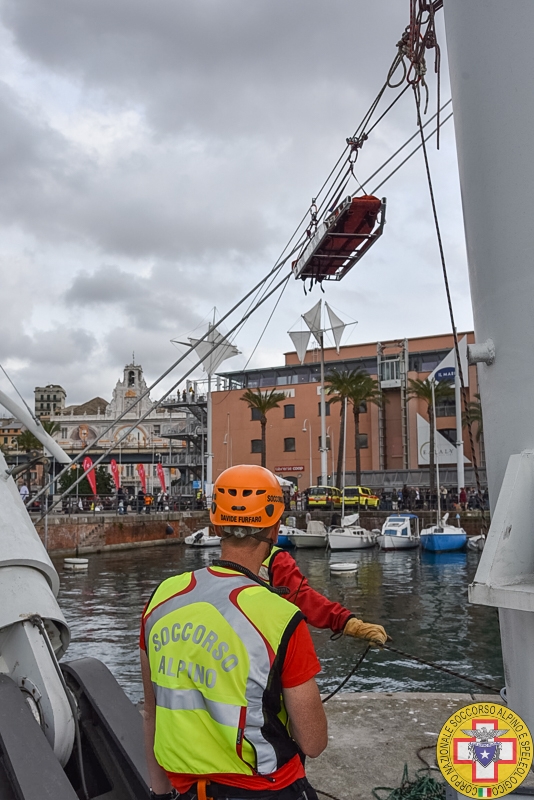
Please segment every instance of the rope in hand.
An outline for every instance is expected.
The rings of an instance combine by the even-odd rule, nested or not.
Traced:
[[[498,694],[500,693],[500,689],[473,678],[464,675],[455,671],[416,656],[406,653],[388,644],[386,644],[381,647],[403,657],[417,662],[460,679],[471,683],[485,689]]]
[[[421,664],[470,683],[493,693],[500,694],[500,689],[475,678],[469,677],[458,672],[405,652],[388,644],[380,645],[380,649],[387,650],[405,658],[415,661]],[[348,682],[362,664],[372,646],[373,645],[369,644],[358,658],[353,667],[340,684],[322,700],[323,705],[341,690]]]
[[[352,669],[338,686],[338,687],[328,694],[322,701],[323,705],[325,703],[341,690],[346,684],[354,674],[363,662],[368,653],[372,646],[369,644],[360,656]]]

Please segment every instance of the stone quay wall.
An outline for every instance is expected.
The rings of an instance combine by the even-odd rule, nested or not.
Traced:
[[[45,542],[45,526],[43,520],[36,525],[36,530],[50,553],[61,555],[81,555],[89,553],[149,546],[180,544],[186,536],[209,524],[209,515],[207,511],[153,513],[149,515],[130,514],[125,516],[88,515],[70,516],[49,516]]]

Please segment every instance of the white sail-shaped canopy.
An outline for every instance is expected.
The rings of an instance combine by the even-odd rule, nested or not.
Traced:
[[[189,338],[189,341],[203,361],[202,366],[204,371],[211,377],[225,360],[240,354],[240,351],[222,334],[215,327],[203,341],[197,339]]]

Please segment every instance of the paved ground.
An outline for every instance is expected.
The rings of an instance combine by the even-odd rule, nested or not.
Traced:
[[[307,771],[310,781],[315,788],[333,795],[340,800],[371,800],[373,787],[398,787],[401,781],[404,765],[408,765],[410,777],[415,776],[415,771],[424,766],[416,755],[419,748],[435,745],[439,731],[452,712],[458,708],[481,699],[496,701],[496,695],[447,694],[435,693],[339,693],[325,705],[329,724],[329,746],[319,758],[307,761]],[[421,754],[435,766],[434,749],[428,749]],[[440,779],[440,773],[432,773]]]

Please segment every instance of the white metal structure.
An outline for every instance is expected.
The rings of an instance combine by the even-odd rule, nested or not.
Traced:
[[[414,549],[420,546],[419,527],[419,520],[417,516],[412,514],[397,514],[388,517],[382,527],[382,531],[377,538],[377,542],[381,550],[399,550]]]
[[[2,453],[0,451],[0,672],[9,675],[27,695],[27,701],[61,764],[65,765],[69,758],[74,740],[74,721],[68,700],[58,675],[57,661],[67,649],[70,639],[69,629],[56,600],[59,589],[59,577],[30,519]],[[0,402],[20,419],[43,444],[49,453],[63,463],[68,463],[70,458],[33,418],[27,411],[0,392]],[[32,621],[37,617],[42,619],[55,657],[51,654],[40,630]]]
[[[513,4],[498,0],[445,0],[444,7],[458,157],[476,341],[481,345],[487,342],[486,355],[479,351],[479,382],[484,418],[484,430],[490,502],[493,513],[491,528],[470,593],[471,602],[499,607],[499,613],[508,703],[534,731],[534,539],[532,535],[534,462],[534,427],[531,423],[534,383],[531,365],[534,342],[532,253],[534,249],[534,160],[532,156],[532,132],[534,113],[532,31],[534,27],[534,3],[530,0],[514,0]],[[509,54],[505,70],[492,44],[498,37],[500,53]],[[495,361],[488,357],[492,349]]]

